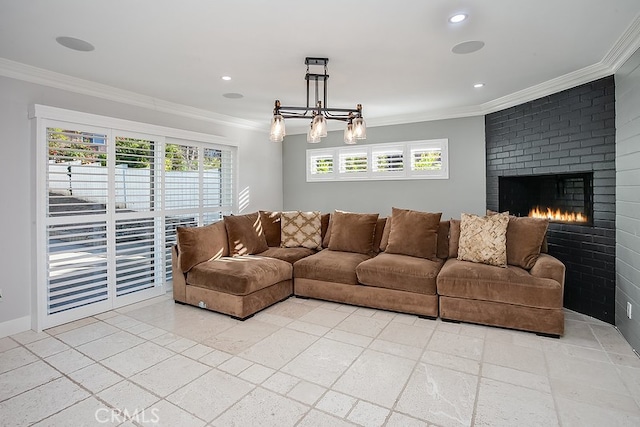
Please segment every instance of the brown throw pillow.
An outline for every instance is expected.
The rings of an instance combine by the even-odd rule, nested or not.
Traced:
[[[330,236],[330,214],[328,213],[326,214],[322,214],[321,217],[321,231],[322,247],[327,249],[328,245]]]
[[[450,221],[440,221],[438,230],[437,243],[437,257],[441,259],[447,259],[449,252],[449,239]]]
[[[352,252],[366,254],[372,252],[376,225],[379,214],[367,214],[344,212],[336,210],[332,215],[331,224],[331,234],[328,249],[335,251]]]
[[[383,252],[385,251],[388,244],[390,231],[391,227],[392,217],[391,215],[387,218],[381,239],[380,246],[379,250]]]
[[[437,235],[441,217],[441,213],[430,213],[404,209],[400,209],[392,207],[392,220],[389,235],[388,243],[385,252],[406,255],[428,259],[435,259],[437,256]]]
[[[267,243],[268,247],[280,247],[281,241],[281,212],[260,211],[260,218],[263,229]]]
[[[373,253],[379,253],[383,235],[385,228],[386,228],[387,218],[378,218],[375,230],[373,245],[372,250]]]
[[[449,237],[449,258],[458,258],[458,252],[460,233],[460,220],[451,218],[450,222]]]
[[[322,249],[321,232],[321,212],[309,212],[291,211],[281,213],[281,247],[305,247],[311,249]]]
[[[178,245],[179,261],[181,270],[186,273],[196,265],[209,260],[216,259],[229,255],[227,235],[224,222],[220,221],[209,225],[200,227],[176,227]]]
[[[507,261],[508,264],[518,266],[528,270],[532,268],[539,256],[549,223],[548,219],[510,216],[507,229],[506,239]]]
[[[457,260],[468,261],[503,267],[507,267],[506,240],[507,227],[509,222],[509,216],[505,214],[499,214],[482,217],[463,213],[461,216],[460,229],[460,235]]]
[[[264,232],[261,224],[259,212],[235,216],[229,216],[223,217],[227,232],[229,245],[229,251],[232,256],[238,256],[256,254],[266,251],[268,247]]]

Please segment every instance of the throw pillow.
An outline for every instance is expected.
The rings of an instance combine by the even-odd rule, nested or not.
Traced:
[[[224,222],[226,227],[228,238],[230,255],[234,256],[238,256],[256,254],[266,251],[268,248],[266,238],[261,224],[259,212],[255,213],[235,216],[228,216],[224,217]]]
[[[281,247],[305,247],[311,249],[322,249],[321,232],[321,212],[309,212],[292,211],[281,213]]]
[[[507,214],[499,214],[482,217],[463,213],[461,216],[460,229],[460,235],[457,260],[460,260],[481,263],[503,267],[507,267],[506,240],[506,235],[509,218]]]
[[[508,223],[506,238],[507,264],[518,266],[528,270],[531,269],[539,257],[548,226],[549,220],[545,218],[541,218],[519,217],[511,216]]]
[[[321,229],[322,247],[327,249],[330,238],[330,215],[328,212],[327,214],[323,214],[321,217]]]
[[[176,227],[180,268],[183,272],[187,272],[196,265],[209,260],[216,259],[229,255],[227,236],[224,222],[220,221],[206,226],[198,227]]]
[[[261,223],[263,228],[268,247],[280,247],[281,241],[281,216],[280,212],[260,211],[259,210]]]
[[[366,254],[372,252],[376,226],[378,218],[378,214],[366,214],[345,212],[336,210],[332,215],[331,226],[331,233],[328,248],[334,251],[352,252]]]
[[[441,213],[430,213],[392,207],[392,218],[388,242],[385,252],[388,253],[400,254],[427,259],[437,259],[437,236],[441,217]]]
[[[392,220],[392,216],[390,215],[387,219],[384,228],[380,243],[380,251],[384,252],[385,251],[388,244]]]
[[[460,220],[451,218],[450,220],[449,243],[449,258],[458,258],[458,252],[460,233]]]
[[[375,230],[373,245],[372,249],[373,253],[379,253],[384,231],[386,228],[387,218],[378,218]]]

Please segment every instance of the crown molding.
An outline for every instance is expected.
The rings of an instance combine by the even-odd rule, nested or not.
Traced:
[[[80,94],[86,95],[161,112],[232,127],[253,130],[260,130],[264,127],[252,121],[237,118],[209,111],[143,95],[133,92],[51,71],[9,60],[4,58],[0,58],[0,75],[11,78]]]
[[[601,62],[609,66],[614,74],[640,47],[640,14],[635,17],[635,18],[630,25],[621,36],[605,56]]]

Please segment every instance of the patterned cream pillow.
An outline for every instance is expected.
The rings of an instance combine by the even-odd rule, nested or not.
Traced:
[[[503,267],[507,267],[506,235],[509,219],[508,214],[499,214],[483,217],[464,213],[461,215],[460,228],[460,234],[457,260],[469,261]]]
[[[321,212],[309,212],[291,211],[291,212],[281,212],[281,247],[303,247],[313,249],[322,249],[321,228]]]

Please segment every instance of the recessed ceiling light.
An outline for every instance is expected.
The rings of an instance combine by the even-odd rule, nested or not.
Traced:
[[[483,83],[477,83],[472,86],[475,88],[481,88],[485,86],[485,84]]]
[[[222,76],[222,78],[221,76],[222,80],[229,81],[231,80],[231,77],[229,76]]]
[[[468,15],[464,14],[455,14],[449,18],[449,22],[452,23],[459,23],[467,19]]]
[[[226,93],[222,95],[223,97],[231,99],[238,99],[243,98],[243,95],[239,93]]]
[[[92,51],[96,48],[92,44],[86,41],[72,37],[62,36],[56,38],[56,41],[61,45],[65,47],[73,50],[85,52]]]

